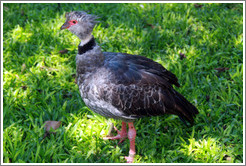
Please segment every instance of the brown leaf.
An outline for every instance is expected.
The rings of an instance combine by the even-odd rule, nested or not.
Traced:
[[[231,157],[230,156],[226,154],[223,158],[225,160],[231,161]]]
[[[45,133],[42,139],[44,139],[48,136],[50,136],[50,134],[57,134],[54,132],[50,132],[53,130],[55,130],[60,127],[61,123],[60,121],[45,121]]]
[[[226,157],[226,160],[231,161],[231,157],[229,156],[230,157]]]
[[[196,3],[194,4],[195,8],[200,8],[204,5]]]
[[[68,50],[66,49],[62,50],[59,51],[60,54],[64,54],[68,52]]]
[[[186,56],[186,55],[182,53],[179,53],[181,61],[182,60],[187,57]]]
[[[223,72],[227,70],[229,70],[229,68],[223,67],[218,67],[220,68],[215,68],[215,70],[217,70],[219,72]]]
[[[55,130],[60,127],[61,123],[61,121],[45,121],[45,128],[46,132],[50,132],[51,129]]]
[[[153,29],[156,27],[152,24],[145,21],[144,20],[145,26],[144,24],[145,29],[147,27],[151,27]]]

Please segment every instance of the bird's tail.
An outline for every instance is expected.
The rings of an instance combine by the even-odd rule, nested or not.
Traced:
[[[185,124],[187,125],[186,122],[187,120],[192,126],[194,122],[194,117],[199,113],[197,108],[187,100],[186,100],[184,96],[183,96],[179,93],[176,91],[175,92],[176,96],[175,94],[176,110],[177,112],[176,113]]]

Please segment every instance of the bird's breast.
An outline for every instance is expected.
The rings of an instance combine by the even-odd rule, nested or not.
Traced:
[[[127,115],[123,112],[111,104],[113,103],[107,99],[111,99],[110,95],[112,94],[110,87],[106,87],[108,86],[104,84],[100,84],[100,82],[96,82],[92,81],[90,82],[84,81],[79,87],[81,96],[86,105],[93,111],[105,117],[109,118],[120,119],[126,121],[132,120],[136,118]]]

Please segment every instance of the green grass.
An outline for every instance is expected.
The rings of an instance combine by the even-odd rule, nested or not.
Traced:
[[[109,129],[108,124],[112,122],[118,127],[122,122],[111,119],[107,119],[94,113],[87,108],[80,97],[75,80],[75,58],[79,40],[67,30],[61,31],[60,27],[65,21],[65,13],[74,10],[82,10],[100,16],[100,22],[95,28],[93,34],[104,51],[124,52],[148,57],[160,63],[178,77],[181,87],[176,89],[197,107],[200,113],[197,117],[195,125],[190,128],[185,127],[178,117],[167,115],[159,117],[144,118],[135,121],[135,126],[137,130],[135,163],[195,163],[199,162],[210,163],[243,163],[243,157],[243,4],[205,4],[201,7],[196,7],[192,4],[61,4],[59,9],[57,4],[33,4],[4,4],[3,9],[3,105],[3,163],[35,162],[56,163],[109,163],[125,162],[123,157],[129,153],[129,140],[118,146],[116,141],[103,140]],[[62,121],[61,127],[53,134],[43,139],[44,133],[44,123],[48,120]],[[219,73],[215,68],[224,67],[229,69]],[[69,50],[65,55],[58,52],[65,49]],[[186,58],[180,60],[180,53],[185,54]]]

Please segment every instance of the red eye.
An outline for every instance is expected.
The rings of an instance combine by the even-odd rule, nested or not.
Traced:
[[[71,24],[69,25],[73,25],[77,24],[78,21],[76,20],[72,20],[68,22]]]

